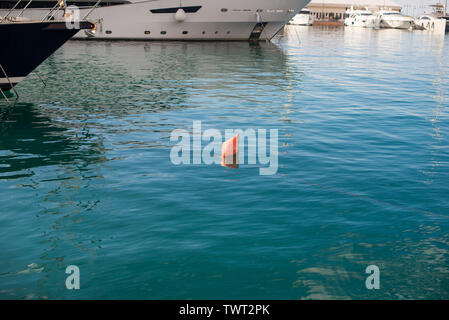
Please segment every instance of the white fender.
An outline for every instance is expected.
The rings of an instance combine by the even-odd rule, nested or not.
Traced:
[[[185,21],[186,17],[186,15],[185,11],[181,8],[179,9],[178,9],[175,15],[175,18],[177,22],[181,22]]]

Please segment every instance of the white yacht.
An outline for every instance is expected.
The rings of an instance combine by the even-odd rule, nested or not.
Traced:
[[[445,5],[441,4],[441,2],[436,4],[430,5],[430,6],[433,10],[433,12],[429,14],[425,15],[431,19],[433,18],[438,19],[443,19],[446,21],[445,28],[445,32],[449,32],[449,15],[447,12],[447,0],[446,0]],[[426,20],[426,18],[423,19]],[[428,21],[423,21],[426,22]]]
[[[95,22],[95,29],[88,31],[79,31],[74,38],[149,40],[268,40],[272,38],[303,8],[308,4],[310,0],[231,0],[224,1],[210,0],[106,0],[99,4],[94,0],[66,0],[68,8],[74,5],[80,9],[75,13],[82,19],[89,13],[89,21]],[[50,13],[54,4],[44,0],[33,0],[33,7],[27,9],[27,17],[37,19],[47,16],[59,20],[65,13],[63,9],[56,9]],[[4,4],[12,0],[0,0],[0,8],[5,8]],[[29,0],[24,0],[25,5]]]
[[[298,14],[294,16],[294,18],[288,23],[294,25],[298,25],[309,26],[313,24],[314,20],[313,16],[311,12],[308,8],[303,8]]]
[[[438,18],[432,15],[428,14],[424,14],[415,19],[414,24],[415,22],[415,26],[422,30],[431,30],[434,28],[436,20],[438,20]]]
[[[352,6],[351,8],[346,11],[344,25],[349,26],[369,28],[380,28],[380,18],[376,15],[374,15],[371,11],[367,9],[363,10],[354,10]]]
[[[391,10],[381,10],[376,14],[379,16],[380,20],[380,27],[383,28],[404,29],[408,29],[412,26],[413,22],[413,18],[404,16],[400,12]]]

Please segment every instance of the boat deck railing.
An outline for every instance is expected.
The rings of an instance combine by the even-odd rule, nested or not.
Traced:
[[[11,15],[17,10],[19,5],[24,0],[18,0],[15,4],[7,13],[4,17],[0,17],[0,24],[6,22],[22,22],[26,21],[20,19],[22,15],[25,11],[30,5],[34,0],[29,0],[26,4],[16,16],[12,17]],[[56,13],[60,10],[67,10],[66,0],[57,0],[56,3],[44,17],[39,21],[43,22],[45,21],[54,20]],[[92,6],[88,12],[81,20],[86,20],[94,10],[98,8],[102,0],[97,0],[93,6]],[[26,20],[28,22],[31,20]]]

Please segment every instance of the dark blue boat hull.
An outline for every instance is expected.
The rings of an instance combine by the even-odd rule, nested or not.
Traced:
[[[46,22],[26,22],[8,23],[0,24],[0,64],[3,68],[7,76],[7,78],[0,67],[0,88],[4,91],[8,91],[36,68],[81,29],[89,29],[93,28],[93,24],[86,22],[80,22],[78,28],[68,29],[65,22],[52,21]]]

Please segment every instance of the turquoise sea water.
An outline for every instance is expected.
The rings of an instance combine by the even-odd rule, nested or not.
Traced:
[[[255,47],[246,43],[122,42],[69,42],[37,69],[48,84],[45,88],[33,74],[17,87],[22,97],[12,106],[0,101],[0,298],[7,299],[313,299],[449,299],[449,38],[426,33],[391,30],[335,29],[290,27],[285,35]],[[215,165],[172,165],[170,135],[173,129],[192,129],[192,121],[201,119],[203,129],[279,129],[279,170],[275,176],[260,176],[258,164],[231,169]],[[66,266],[77,265],[81,273],[81,290],[66,290]],[[380,267],[380,290],[368,290],[365,286],[367,265]]]

